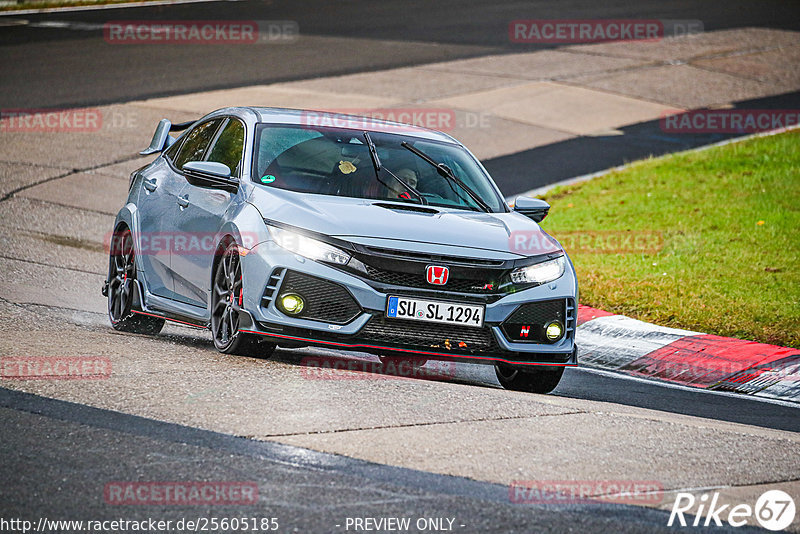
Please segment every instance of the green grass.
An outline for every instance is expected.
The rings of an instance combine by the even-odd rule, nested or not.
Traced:
[[[800,132],[795,131],[705,150],[648,160],[581,184],[557,188],[543,197],[553,206],[542,226],[557,238],[561,235],[578,272],[581,303],[662,325],[800,348]],[[660,250],[641,250],[624,253],[580,251],[572,232],[617,232],[656,231],[664,237]]]

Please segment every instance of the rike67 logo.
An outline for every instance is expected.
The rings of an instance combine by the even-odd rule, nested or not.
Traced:
[[[778,490],[768,490],[759,497],[754,506],[747,504],[720,504],[720,492],[715,492],[711,495],[705,493],[697,497],[690,493],[678,493],[672,508],[667,525],[684,527],[689,526],[699,527],[722,526],[726,522],[733,527],[756,524],[753,519],[762,527],[772,531],[780,531],[786,529],[793,522],[796,512],[795,503],[792,497],[784,491]],[[688,523],[685,514],[694,515],[694,519],[688,518]]]

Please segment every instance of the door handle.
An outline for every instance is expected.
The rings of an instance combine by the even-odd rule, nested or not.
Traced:
[[[189,198],[188,194],[187,194],[177,198],[177,202],[181,209],[186,208],[189,204]]]
[[[153,191],[155,191],[158,186],[157,180],[154,178],[150,178],[152,179],[145,179],[143,182],[144,187],[148,190],[152,192]]]

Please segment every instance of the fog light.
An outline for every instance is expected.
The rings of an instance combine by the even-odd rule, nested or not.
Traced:
[[[293,293],[287,294],[280,297],[279,301],[279,306],[281,310],[290,315],[296,315],[302,312],[304,308],[304,300],[300,295]]]
[[[551,341],[555,341],[561,338],[563,334],[563,327],[559,321],[553,321],[546,326],[545,333],[547,339]]]

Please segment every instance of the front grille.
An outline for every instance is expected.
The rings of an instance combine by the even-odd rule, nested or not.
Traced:
[[[357,335],[359,339],[369,340],[392,346],[403,346],[421,349],[433,350],[437,352],[493,352],[500,349],[488,325],[481,328],[473,328],[451,325],[391,319],[376,315],[367,323]]]
[[[506,263],[502,260],[496,260],[454,256],[438,255],[412,251],[389,249],[371,246],[364,246],[363,249],[368,253],[372,255],[384,256],[400,260],[408,260],[429,263],[442,263],[454,265],[460,265],[485,268],[490,267],[499,267]]]
[[[296,293],[303,297],[305,304],[303,311],[294,317],[331,323],[342,324],[348,323],[361,313],[361,309],[347,289],[337,283],[289,270],[285,276],[278,293],[279,297],[286,293]]]
[[[375,282],[374,286],[382,291],[386,291],[385,285],[433,291],[480,295],[484,298],[489,298],[504,294],[511,285],[509,274],[513,262],[493,259],[431,254],[424,252],[390,249],[381,247],[358,245],[353,254],[355,262],[351,267],[358,275]],[[431,265],[448,267],[449,276],[446,284],[440,285],[427,283],[426,268]]]
[[[412,273],[380,269],[366,264],[367,273],[370,278],[384,284],[407,287],[466,293],[490,294],[498,292],[499,281],[494,280],[482,279],[458,278],[450,277],[444,286],[431,285],[427,282],[424,265],[420,264],[418,273]]]
[[[560,321],[566,333],[573,329],[571,316],[567,319],[567,302],[563,299],[552,300],[528,303],[520,306],[506,320],[501,327],[508,340],[518,342],[551,343],[544,335],[545,326],[550,322],[555,320]]]

